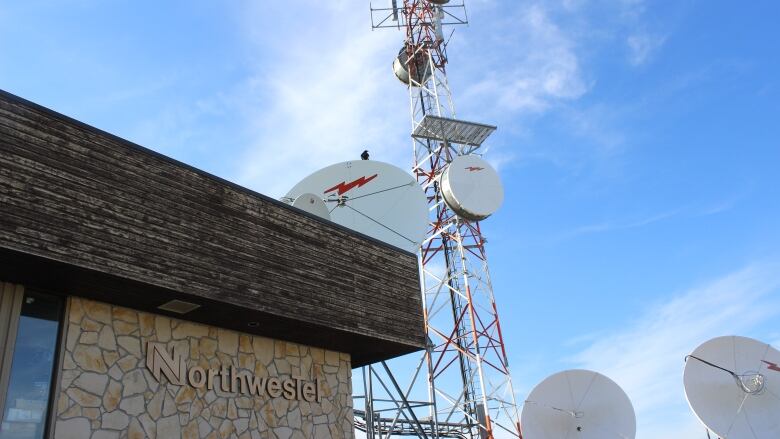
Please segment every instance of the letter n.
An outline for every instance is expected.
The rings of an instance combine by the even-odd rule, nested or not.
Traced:
[[[175,346],[170,356],[164,343],[147,342],[147,351],[146,366],[159,383],[161,380],[161,375],[165,376],[171,384],[178,385],[183,385],[186,378],[186,366],[181,355],[177,355]]]

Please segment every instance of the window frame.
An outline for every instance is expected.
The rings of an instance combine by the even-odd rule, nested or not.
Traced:
[[[4,419],[6,395],[9,382],[12,363],[18,326],[20,318],[24,295],[24,286],[0,282],[0,397],[0,424]]]
[[[58,415],[57,410],[57,404],[59,400],[61,385],[60,373],[63,369],[65,346],[70,313],[71,303],[70,297],[60,297],[61,302],[57,340],[52,367],[52,380],[47,410],[47,419],[45,424],[43,437],[47,439],[54,439],[54,429],[56,420]]]
[[[66,321],[71,300],[60,295],[29,288],[24,286],[0,281],[0,424],[5,418],[5,407],[10,377],[12,369],[19,324],[24,300],[28,293],[50,296],[56,299],[59,303],[59,309],[57,315],[57,330],[51,368],[51,377],[45,415],[42,438],[49,439],[53,438],[54,422],[57,416],[57,403],[60,386],[60,373],[64,361],[63,350],[66,334]],[[7,303],[12,306],[6,307]]]

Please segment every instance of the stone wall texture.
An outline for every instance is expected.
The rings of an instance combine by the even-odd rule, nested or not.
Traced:
[[[353,438],[350,356],[346,354],[210,327],[186,321],[72,297],[65,325],[65,347],[55,408],[54,437],[58,439],[168,439],[172,438],[203,439],[250,439]],[[183,355],[188,367],[219,368],[232,365],[243,372],[266,377],[320,379],[321,402],[309,402],[223,392],[217,385],[213,390],[171,384],[163,375],[159,383],[148,370],[145,361],[146,345],[149,341],[164,343],[169,350],[175,349]]]

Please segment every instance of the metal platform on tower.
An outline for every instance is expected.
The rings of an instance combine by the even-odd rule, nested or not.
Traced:
[[[473,146],[479,146],[498,128],[495,126],[430,115],[425,115],[422,120],[413,130],[412,137],[420,139],[426,139],[442,141]]]
[[[471,430],[468,426],[461,423],[439,423],[438,427],[429,419],[420,420],[416,423],[405,419],[401,420],[394,418],[374,416],[373,421],[375,434],[381,435],[382,437],[397,436],[408,436],[417,437],[440,438],[471,439]],[[359,430],[365,433],[367,431],[365,411],[359,410],[354,410],[356,421],[355,427]]]

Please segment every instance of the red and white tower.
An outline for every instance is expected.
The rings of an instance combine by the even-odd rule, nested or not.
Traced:
[[[356,395],[356,427],[370,438],[398,436],[478,438],[520,437],[519,417],[497,308],[489,273],[484,237],[478,221],[447,203],[441,185],[442,175],[454,160],[463,156],[480,156],[483,143],[496,127],[457,119],[446,75],[448,60],[446,30],[452,25],[467,23],[465,4],[447,0],[393,0],[388,8],[371,8],[373,28],[398,28],[405,32],[404,44],[393,66],[396,76],[407,85],[410,102],[413,155],[413,174],[426,193],[430,212],[430,228],[420,250],[422,296],[429,347],[419,360],[403,359],[362,368],[363,395]],[[359,409],[361,398],[364,402],[364,410]]]

